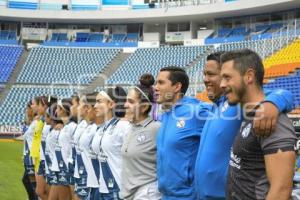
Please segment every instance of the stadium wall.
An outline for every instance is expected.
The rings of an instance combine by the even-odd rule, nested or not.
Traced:
[[[295,8],[300,6],[300,0],[239,0],[241,1],[224,2],[220,2],[212,4],[208,4],[195,6],[167,7],[152,9],[135,10],[130,8],[117,10],[99,10],[79,11],[55,10],[36,10],[14,9],[3,7],[5,6],[0,7],[0,18],[4,20],[25,21],[62,22],[66,23],[70,22],[83,23],[124,23],[129,22],[133,23],[135,22],[160,21],[180,21],[189,19],[192,20],[197,20],[199,17],[208,19],[213,18],[229,17],[267,12],[273,12],[281,10]]]

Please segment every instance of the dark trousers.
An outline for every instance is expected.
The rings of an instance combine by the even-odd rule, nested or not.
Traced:
[[[22,181],[27,193],[29,200],[38,200],[38,198],[35,192],[35,184],[36,184],[35,182],[31,182],[30,179],[30,178],[26,173],[25,171],[23,175]]]

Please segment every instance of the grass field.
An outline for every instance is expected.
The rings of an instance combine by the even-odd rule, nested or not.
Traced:
[[[21,142],[8,142],[10,141],[0,139],[0,200],[27,200],[27,196],[24,188],[22,184],[22,177],[24,170],[22,163],[22,152],[23,146]]]

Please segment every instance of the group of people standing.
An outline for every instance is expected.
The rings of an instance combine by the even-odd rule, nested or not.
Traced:
[[[170,66],[161,69],[155,81],[151,74],[144,74],[140,79],[140,84],[130,87],[127,93],[121,86],[114,86],[96,93],[90,93],[63,99],[42,96],[33,98],[27,105],[28,126],[24,136],[24,162],[25,170],[23,181],[30,200],[40,199],[45,200],[115,200],[119,199],[132,200],[174,200],[277,199],[287,199],[291,196],[292,181],[295,158],[294,146],[296,142],[296,136],[286,115],[293,107],[293,95],[286,90],[263,91],[262,87],[264,70],[260,57],[253,51],[245,49],[240,51],[216,52],[208,56],[204,71],[204,82],[209,98],[214,104],[205,103],[185,95],[189,85],[189,78],[183,68]],[[159,117],[153,115],[153,107],[156,103],[160,105],[162,113]]]

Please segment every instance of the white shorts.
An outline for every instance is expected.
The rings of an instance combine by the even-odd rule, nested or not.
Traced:
[[[158,190],[158,185],[157,181],[155,181],[140,187],[131,197],[124,199],[127,200],[159,200],[161,199],[161,195],[159,191]]]

